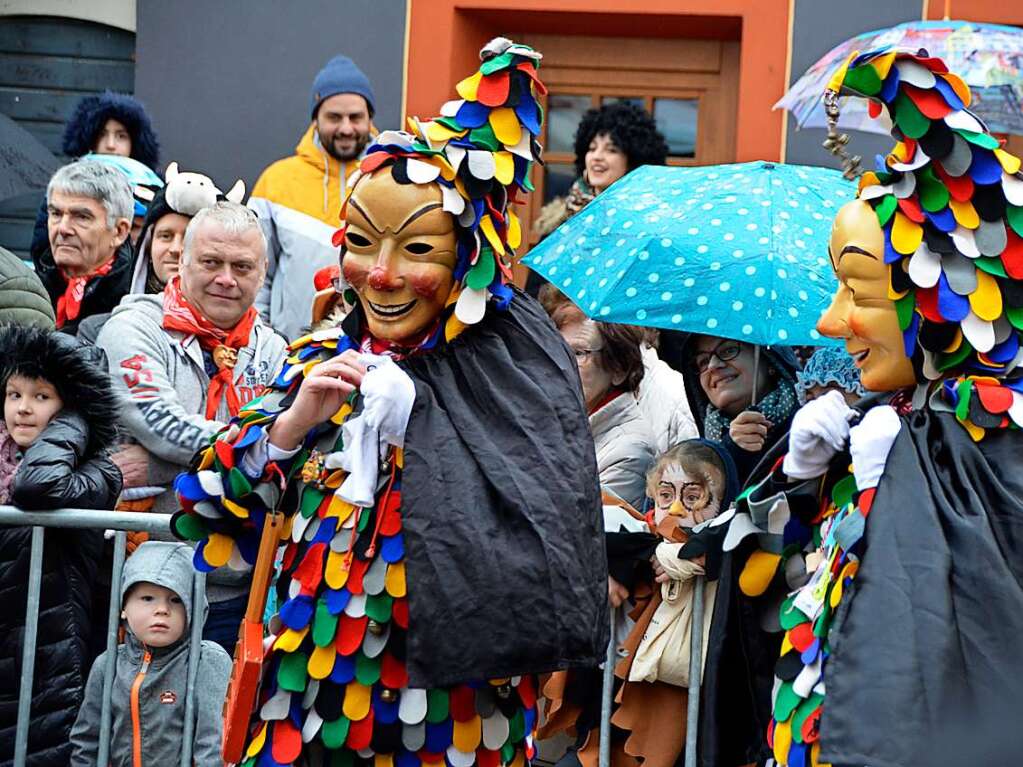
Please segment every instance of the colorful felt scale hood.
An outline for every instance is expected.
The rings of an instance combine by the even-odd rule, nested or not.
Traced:
[[[480,50],[482,65],[476,73],[457,84],[458,99],[443,104],[440,115],[428,121],[409,119],[410,132],[389,130],[378,135],[349,184],[341,219],[345,220],[347,201],[363,176],[388,166],[396,183],[438,184],[443,196],[443,209],[457,219],[457,258],[454,271],[455,287],[448,303],[454,305],[454,321],[448,320],[446,334],[450,338],[462,327],[482,320],[490,295],[502,309],[511,300],[512,258],[521,241],[521,224],[510,206],[524,201],[517,194],[533,190],[529,175],[533,161],[540,160],[541,148],[537,141],[544,116],[537,97],[547,92],[536,73],[542,55],[528,47],[497,37]],[[333,243],[344,251],[345,226],[335,233]]]
[[[982,439],[985,429],[1023,425],[1023,368],[1019,349],[1023,327],[1023,176],[1020,163],[968,108],[972,95],[962,79],[924,51],[880,50],[851,56],[832,78],[825,101],[837,94],[868,97],[871,116],[891,122],[891,134],[898,142],[887,157],[878,157],[877,170],[862,174],[858,197],[873,206],[885,235],[885,261],[891,266],[890,294],[897,307],[908,356],[913,359],[919,381],[925,385],[932,404],[953,410],[974,439]]]

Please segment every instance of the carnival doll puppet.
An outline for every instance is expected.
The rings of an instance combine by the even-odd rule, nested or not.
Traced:
[[[789,592],[777,613],[783,636],[771,704],[768,744],[778,764],[897,765],[1002,762],[1019,753],[1023,740],[1011,714],[1023,694],[1023,665],[1016,647],[1023,624],[1022,566],[1017,553],[1023,545],[1023,481],[1018,470],[1023,420],[1023,373],[1019,343],[1023,326],[1023,184],[1019,162],[968,109],[971,95],[961,79],[925,52],[883,50],[850,57],[831,83],[825,104],[835,119],[839,94],[868,97],[872,116],[890,119],[897,144],[876,170],[861,176],[858,198],[838,211],[829,250],[839,283],[833,303],[817,325],[823,334],[843,340],[868,391],[893,393],[888,403],[869,409],[860,421],[835,392],[806,405],[794,418],[789,453],[773,475],[746,494],[730,527],[726,549],[754,534],[757,546],[743,568],[740,584],[750,598]]]
[[[606,498],[605,515],[617,508],[616,520],[629,520],[605,534],[612,577],[629,587],[628,620],[619,620],[621,657],[614,670],[619,680],[611,722],[611,762],[614,767],[627,767],[641,763],[649,767],[672,767],[679,760],[685,739],[694,599],[698,577],[705,574],[708,561],[713,569],[704,583],[703,648],[710,644],[720,558],[720,537],[704,535],[721,511],[730,507],[738,488],[737,471],[725,447],[704,439],[685,440],[658,456],[647,475],[647,495],[652,506],[644,517],[625,503]],[[599,675],[574,672],[551,675],[544,686],[545,721],[541,734],[545,739],[562,732],[576,735],[581,742],[577,755],[583,767],[595,767],[598,760],[599,726],[597,720],[599,700]]]
[[[707,528],[719,514],[730,506],[738,489],[736,469],[724,447],[705,440],[693,439],[680,443],[659,456],[648,474],[648,493],[655,506],[648,519],[659,540],[654,551],[655,594],[638,618],[634,630],[622,645],[628,652],[615,670],[625,682],[617,697],[619,704],[611,722],[629,733],[622,749],[649,767],[673,767],[681,755],[686,733],[682,723],[686,721],[693,625],[693,604],[699,576],[704,575],[708,551],[697,544],[703,541],[690,535]],[[703,654],[701,663],[706,661],[718,584],[716,574],[703,582],[705,608],[701,627]]]
[[[263,765],[305,763],[401,765],[520,765],[534,754],[536,672],[600,662],[607,641],[606,572],[596,465],[574,359],[537,304],[510,285],[510,259],[521,235],[511,205],[528,186],[529,167],[539,153],[538,53],[498,38],[482,50],[482,69],[458,85],[459,100],[444,105],[441,117],[377,136],[350,187],[336,239],[353,309],[340,327],[318,331],[293,343],[287,364],[264,396],[254,401],[176,483],[183,507],[174,529],[197,543],[195,559],[198,568],[252,563],[264,518],[275,507],[287,514],[278,616],[272,621],[261,691],[244,763]]]

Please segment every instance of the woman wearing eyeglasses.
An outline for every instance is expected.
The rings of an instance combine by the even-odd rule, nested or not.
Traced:
[[[702,437],[723,444],[737,465],[740,480],[744,483],[764,453],[786,434],[798,404],[795,386],[795,375],[801,366],[789,347],[760,347],[759,363],[754,345],[715,336],[693,335],[685,340],[682,351],[686,389]]]
[[[640,333],[635,327],[596,322],[589,319],[561,293],[546,285],[540,296],[541,302],[562,336],[574,351],[579,370],[583,394],[596,450],[599,478],[602,489],[609,491],[637,509],[642,509],[646,493],[646,473],[656,453],[656,439],[636,400],[636,393],[644,375]]]

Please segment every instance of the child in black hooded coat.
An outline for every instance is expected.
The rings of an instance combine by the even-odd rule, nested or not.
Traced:
[[[0,328],[0,385],[4,394],[4,418],[0,423],[0,503],[35,510],[66,508],[112,509],[122,486],[120,472],[106,455],[115,438],[116,404],[101,351],[83,345],[64,333],[11,324]],[[28,750],[30,767],[67,764],[70,753],[69,734],[82,698],[91,659],[89,644],[93,622],[102,622],[105,616],[91,614],[93,585],[102,547],[101,530],[48,529],[44,545],[37,645]],[[31,527],[0,527],[0,708],[0,764],[9,764],[13,754],[30,555]]]

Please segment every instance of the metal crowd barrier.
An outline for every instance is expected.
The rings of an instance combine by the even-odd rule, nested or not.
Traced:
[[[111,701],[120,613],[120,591],[128,531],[166,534],[170,532],[171,515],[165,514],[75,509],[62,509],[47,511],[25,511],[12,506],[0,506],[0,525],[32,526],[29,575],[14,757],[14,767],[26,766],[37,637],[45,528],[62,528],[115,530],[113,568],[111,576],[111,589],[97,765],[101,766],[109,764],[112,713]],[[180,765],[186,767],[191,764],[195,721],[194,695],[201,645],[202,621],[195,619],[205,594],[205,574],[196,572],[193,579],[193,614],[190,618],[191,638],[185,704],[185,720]]]

